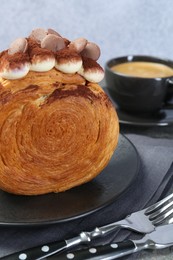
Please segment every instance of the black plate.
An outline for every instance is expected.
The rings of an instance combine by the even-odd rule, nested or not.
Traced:
[[[139,171],[139,162],[140,162],[138,154],[134,146],[127,138],[122,135],[120,135],[118,146],[108,166],[93,180],[85,184],[62,193],[44,195],[34,196],[21,196],[9,194],[0,190],[0,225],[42,225],[63,222],[85,216],[95,211],[104,207],[117,199],[119,195],[123,193],[132,183],[136,177]]]
[[[164,107],[156,113],[152,114],[146,114],[148,113],[143,114],[139,114],[131,113],[124,111],[119,108],[114,100],[112,99],[110,93],[109,95],[109,91],[105,86],[104,90],[108,95],[116,108],[117,113],[119,118],[119,122],[122,124],[128,125],[139,126],[167,126],[171,124],[173,124],[173,104],[170,103],[168,106]]]

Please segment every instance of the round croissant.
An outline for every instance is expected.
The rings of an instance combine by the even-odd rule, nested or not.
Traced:
[[[16,194],[33,195],[64,191],[73,187],[89,181],[99,174],[108,163],[117,145],[119,128],[117,115],[110,101],[99,85],[94,83],[86,83],[85,79],[78,74],[66,74],[54,69],[47,72],[36,72],[30,71],[24,78],[13,80],[0,79],[0,189]]]

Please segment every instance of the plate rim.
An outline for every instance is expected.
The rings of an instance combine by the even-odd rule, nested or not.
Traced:
[[[94,209],[86,211],[80,214],[73,215],[73,216],[60,219],[56,220],[55,219],[51,220],[36,221],[28,222],[30,221],[25,222],[21,221],[22,222],[4,222],[0,221],[0,227],[36,227],[47,226],[55,224],[61,224],[76,220],[81,218],[86,217],[93,214],[93,213],[98,212],[104,208],[108,207],[109,206],[115,201],[121,197],[122,195],[128,191],[134,182],[139,173],[141,166],[141,160],[138,152],[135,146],[132,142],[125,134],[121,133],[119,135],[123,137],[133,148],[134,152],[135,152],[136,158],[137,163],[134,175],[128,186],[116,196],[116,200],[115,197],[113,197],[109,201],[104,203],[99,206],[94,208]]]

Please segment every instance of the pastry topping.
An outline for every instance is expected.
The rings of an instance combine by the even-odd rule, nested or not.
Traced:
[[[84,38],[78,38],[72,41],[70,41],[62,36],[57,32],[55,30],[51,29],[46,30],[41,28],[38,28],[33,30],[28,38],[19,38],[12,42],[8,50],[0,53],[0,76],[6,79],[17,79],[25,76],[29,71],[45,72],[50,70],[54,67],[58,70],[62,72],[71,74],[78,73],[88,81],[97,83],[102,79],[104,75],[104,71],[96,61],[100,55],[100,48],[95,43],[89,42]]]
[[[56,61],[55,68],[65,73],[74,73],[78,72],[82,65],[82,59],[80,55],[75,52],[70,50],[67,48],[64,49],[56,53]]]
[[[21,53],[19,52],[9,56],[8,51],[5,51],[1,53],[0,60],[0,77],[7,79],[18,79],[23,77],[26,76],[30,69],[30,64],[28,55],[24,53]]]
[[[28,47],[28,43],[26,39],[24,38],[19,38],[17,39],[11,43],[9,48],[8,50],[8,54],[12,55],[19,52],[24,53],[26,52]]]
[[[74,87],[72,84],[70,89],[68,86],[68,89],[60,89],[62,88],[55,89],[49,97],[47,101],[47,103],[52,103],[52,102],[57,100],[58,99],[68,98],[70,96],[80,96],[86,98],[91,99],[93,100],[98,98],[98,96],[91,91],[90,88],[86,87],[82,85],[77,85],[79,86],[74,85]]]
[[[48,29],[47,32],[48,30],[48,34],[51,34],[61,37],[61,35],[59,33],[52,29]]]
[[[35,48],[40,48],[40,44],[35,40],[31,38],[27,38],[28,44],[28,52],[29,56],[32,55],[34,49],[35,51]]]
[[[46,59],[45,58],[47,59],[47,57],[51,57],[51,58],[55,57],[53,53],[49,50],[44,48],[39,47],[35,47],[33,48],[29,51],[29,55],[31,60],[36,56],[39,56],[41,60],[42,59]]]
[[[104,71],[100,65],[95,61],[89,58],[83,57],[83,67],[82,65],[81,69],[77,72],[81,75],[87,80],[90,82],[100,82],[104,77]]]
[[[70,41],[68,39],[64,38],[63,39],[65,43],[66,47],[70,44]]]
[[[100,56],[100,48],[95,43],[89,42],[88,42],[86,46],[82,52],[81,51],[81,55],[92,59],[94,60],[98,60],[98,59]]]
[[[39,56],[36,56],[34,60],[32,60],[30,71],[31,69],[31,71],[44,72],[51,70],[55,65],[55,58],[49,58],[42,60],[41,60]]]
[[[55,65],[55,58],[52,52],[46,49],[43,49],[39,47],[35,47],[37,48],[33,48],[30,54],[31,63],[31,67],[30,70],[32,71],[43,72],[51,70]]]
[[[0,71],[4,70],[2,69],[6,69],[10,68],[11,69],[20,68],[22,64],[27,63],[29,63],[29,55],[28,57],[27,53],[15,53],[14,55],[10,55],[9,56],[8,51],[3,51],[0,55]]]
[[[69,44],[69,49],[73,50],[79,53],[84,49],[87,44],[87,40],[84,38],[79,38],[73,41]]]
[[[41,42],[41,47],[44,48],[45,48],[54,52],[58,51],[64,48],[66,47],[64,46],[66,46],[64,41],[63,38],[58,36],[54,34],[50,34],[46,36]]]
[[[1,72],[0,70],[0,77],[13,80],[13,79],[17,79],[25,77],[28,73],[30,69],[30,64],[26,63],[27,64],[23,64],[20,68],[13,69],[15,70],[9,69],[5,69]]]
[[[35,29],[31,32],[30,37],[31,38],[35,40],[40,43],[43,39],[47,36],[48,32],[47,30],[40,28],[36,28],[38,29]]]

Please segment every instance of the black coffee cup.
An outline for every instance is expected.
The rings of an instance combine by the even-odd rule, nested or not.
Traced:
[[[128,56],[120,57],[111,59],[106,63],[105,74],[108,91],[111,96],[121,110],[122,109],[131,112],[139,113],[144,112],[155,112],[162,108],[165,103],[173,96],[173,75],[166,77],[150,77],[130,76],[114,71],[113,71],[112,67],[119,64],[136,61],[149,62],[165,65],[173,69],[173,62],[169,60],[166,60],[150,56],[134,56],[130,55]]]

